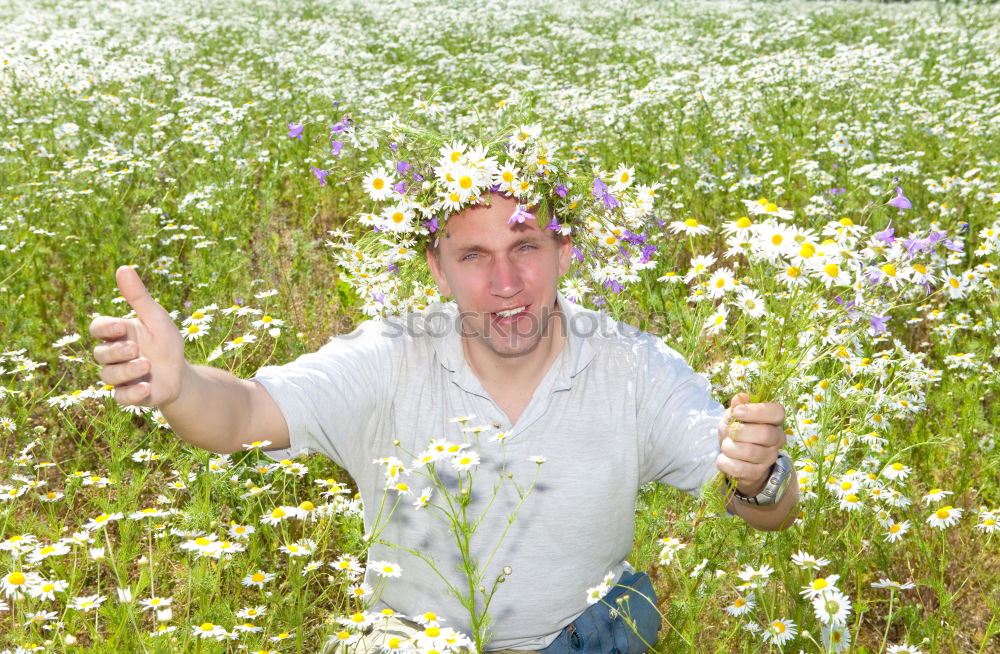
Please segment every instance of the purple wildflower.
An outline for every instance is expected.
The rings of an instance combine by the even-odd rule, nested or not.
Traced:
[[[326,185],[326,178],[330,171],[321,169],[311,166],[311,169],[314,175],[319,181],[321,187]]]
[[[895,190],[897,196],[888,202],[889,205],[897,208],[901,211],[912,208],[912,204],[903,194],[901,187],[897,186]]]
[[[331,140],[331,156],[335,156],[339,157],[344,147],[344,143],[340,141],[335,140]]]
[[[615,280],[611,279],[606,279],[603,285],[608,288],[610,288],[615,294],[619,293],[623,290],[623,286]]]
[[[933,246],[940,241],[944,239],[947,235],[947,233],[943,231],[930,231],[927,238],[930,246]]]
[[[346,130],[349,125],[349,119],[345,119],[339,122],[332,126],[331,131],[334,133],[338,133],[342,131]]]
[[[554,189],[557,195],[558,195],[562,198],[565,198],[568,192],[568,188],[562,184],[558,184]]]
[[[393,190],[400,194],[405,194],[406,190],[405,182],[401,180],[395,184],[392,185]]]
[[[949,250],[956,252],[962,252],[964,249],[964,243],[954,241],[949,239],[942,240],[942,244]]]
[[[601,198],[607,210],[618,206],[619,202],[617,198],[612,194],[611,194],[607,185],[599,178],[595,178],[593,183],[592,192],[595,198]]]
[[[516,222],[524,224],[525,220],[533,217],[530,213],[526,211],[524,205],[518,204],[514,212],[508,220],[508,224]]]
[[[887,244],[891,244],[895,242],[894,229],[891,225],[891,220],[890,223],[883,231],[877,232],[873,235],[876,239],[884,242]]]
[[[395,153],[398,151],[398,143],[394,142],[391,142],[389,146],[392,152]]]
[[[876,315],[869,318],[869,321],[873,331],[873,334],[878,334],[887,331],[886,324],[891,317],[887,315],[880,316]]]
[[[433,233],[439,229],[438,218],[434,217],[429,220],[423,223],[422,222],[423,226],[427,227],[430,232]]]
[[[592,193],[595,198],[600,198],[603,193],[607,192],[608,187],[599,177],[595,177],[592,188]]]
[[[397,172],[401,175],[405,175],[412,167],[407,161],[403,160],[397,162],[396,166]]]
[[[418,183],[423,181],[424,177],[417,172],[415,170],[412,174],[413,181]]]
[[[581,249],[573,245],[572,250],[572,256],[582,263],[584,261],[584,257]]]
[[[652,256],[657,250],[657,246],[653,245],[644,245],[642,249],[641,258],[640,263],[646,264],[651,260]]]
[[[288,131],[288,137],[301,139],[303,134],[304,126],[293,122],[287,123]]]
[[[399,270],[398,266],[394,263],[390,263],[387,267],[387,272],[391,273],[392,274],[396,274]]]
[[[919,252],[921,247],[921,239],[914,237],[908,237],[902,241],[903,246],[911,258],[915,252]]]

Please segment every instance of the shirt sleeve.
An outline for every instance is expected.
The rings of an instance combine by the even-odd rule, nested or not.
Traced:
[[[322,453],[349,472],[369,463],[366,445],[385,412],[401,349],[393,338],[388,338],[386,324],[368,320],[352,333],[335,338],[316,352],[304,355],[285,365],[261,367],[252,379],[262,385],[276,402],[288,425],[290,448],[265,451],[272,459],[279,460],[313,452]]]
[[[724,412],[722,405],[712,396],[710,383],[702,376],[695,373],[679,354],[656,339],[652,339],[645,364],[640,366],[640,378],[637,382],[638,398],[638,425],[640,436],[646,439],[645,458],[639,463],[643,482],[656,481],[672,486],[697,497],[703,486],[714,478],[717,471],[716,460],[720,452],[717,429]]]

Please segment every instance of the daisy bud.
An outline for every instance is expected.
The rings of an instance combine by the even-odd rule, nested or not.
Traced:
[[[166,622],[171,620],[173,616],[171,607],[167,607],[160,610],[156,610],[156,620],[159,622]]]

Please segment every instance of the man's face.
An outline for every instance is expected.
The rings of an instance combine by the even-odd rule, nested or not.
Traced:
[[[514,357],[532,352],[549,332],[545,327],[556,308],[557,281],[570,268],[571,246],[568,237],[555,238],[533,218],[521,223],[507,223],[517,205],[513,199],[493,195],[490,206],[478,205],[448,218],[446,233],[439,232],[438,256],[428,252],[428,264],[442,295],[453,295],[463,318],[463,333],[500,357]]]

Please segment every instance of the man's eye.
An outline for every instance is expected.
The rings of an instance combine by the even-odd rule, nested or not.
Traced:
[[[531,244],[523,244],[520,249],[523,250],[532,249],[536,249],[536,246],[535,246]]]
[[[473,258],[478,256],[479,255],[475,253],[471,253],[466,255],[461,259],[464,261],[468,260],[472,260]]]

